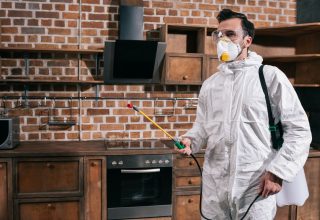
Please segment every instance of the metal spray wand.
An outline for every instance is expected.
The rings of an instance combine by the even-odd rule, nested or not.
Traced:
[[[130,103],[131,104],[127,104],[128,109],[129,108],[133,108],[136,111],[141,114],[146,118],[153,124],[163,132],[173,141],[175,145],[178,149],[182,149],[186,147],[184,145],[180,143],[178,139],[173,137],[167,132],[159,125],[144,113],[144,112],[134,105]]]

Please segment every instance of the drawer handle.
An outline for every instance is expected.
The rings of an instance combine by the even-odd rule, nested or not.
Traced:
[[[55,209],[55,206],[50,203],[48,203],[47,206],[49,209]]]
[[[192,185],[193,183],[194,182],[190,179],[188,182],[189,185]]]
[[[46,166],[51,169],[55,168],[54,167],[54,165],[50,163],[47,163]]]
[[[188,203],[192,203],[194,201],[192,199],[188,199]]]
[[[97,162],[91,162],[91,166],[93,167],[97,166]]]
[[[183,80],[187,80],[189,78],[188,75],[186,75],[182,77]]]
[[[192,166],[194,165],[194,161],[189,161],[189,165]]]

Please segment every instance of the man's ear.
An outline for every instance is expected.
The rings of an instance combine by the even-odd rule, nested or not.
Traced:
[[[247,48],[251,45],[253,40],[252,37],[251,38],[248,34],[244,39],[244,46]]]

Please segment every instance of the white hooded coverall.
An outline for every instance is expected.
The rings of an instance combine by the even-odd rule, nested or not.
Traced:
[[[276,67],[265,65],[264,74],[270,99],[273,114],[276,119],[276,123],[281,120],[284,132],[284,142],[280,151],[275,151],[272,146],[269,128],[267,108],[264,94],[260,83],[258,70],[262,62],[262,57],[251,51],[246,60],[220,64],[218,68],[219,72],[213,75],[203,83],[199,96],[196,120],[192,128],[183,136],[192,139],[192,153],[198,152],[201,148],[206,147],[203,171],[203,182],[202,211],[206,217],[216,220],[239,219],[243,216],[250,204],[258,194],[261,177],[268,170],[282,179],[290,182],[302,168],[307,158],[311,139],[311,134],[307,116],[291,84],[285,74]],[[245,219],[270,220],[274,218],[276,211],[275,194],[264,199],[260,197],[251,208]]]

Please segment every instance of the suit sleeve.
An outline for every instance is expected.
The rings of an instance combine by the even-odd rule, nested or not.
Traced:
[[[284,73],[278,69],[274,68],[274,73],[270,80],[269,93],[271,96],[271,102],[273,103],[275,111],[273,115],[280,119],[283,127],[283,136],[284,142],[281,149],[277,153],[275,157],[267,168],[268,171],[289,182],[293,180],[296,175],[303,167],[308,156],[311,139],[311,134],[309,122],[306,114],[294,89],[290,82]]]
[[[183,137],[187,137],[191,139],[192,143],[191,147],[192,149],[192,153],[196,153],[204,147],[206,143],[206,139],[207,139],[205,130],[203,126],[205,121],[206,110],[205,103],[205,96],[204,91],[205,85],[203,85],[200,91],[198,102],[196,117],[196,119],[194,123],[192,128],[183,135],[181,136]]]

